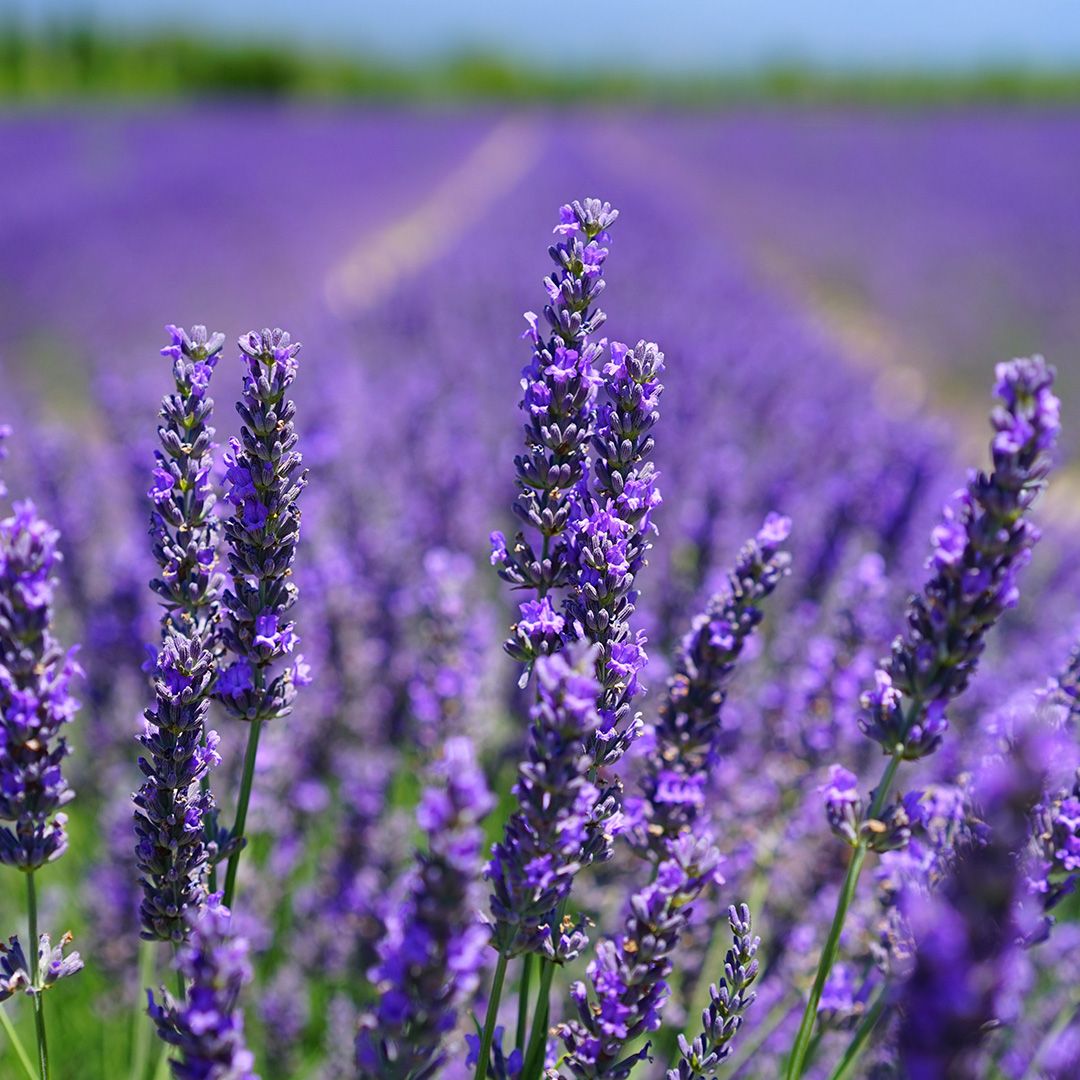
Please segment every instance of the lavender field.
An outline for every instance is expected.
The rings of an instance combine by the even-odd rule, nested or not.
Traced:
[[[19,936],[0,957],[0,1076],[204,1080],[373,1077],[1065,1078],[1080,1075],[1080,909],[1072,892],[1080,861],[1080,579],[1075,472],[1080,391],[1080,116],[1070,111],[607,113],[431,111],[240,105],[91,113],[29,112],[0,117],[0,414],[4,503],[0,540],[0,932]]]

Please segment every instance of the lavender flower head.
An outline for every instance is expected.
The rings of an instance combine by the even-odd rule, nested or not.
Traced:
[[[649,1045],[624,1057],[627,1044],[660,1026],[661,1013],[670,991],[666,980],[672,969],[672,955],[692,913],[691,904],[708,885],[722,881],[718,872],[720,857],[710,838],[684,835],[671,842],[669,858],[659,865],[655,879],[632,897],[623,933],[600,941],[588,969],[588,984],[576,982],[569,992],[578,1017],[559,1024],[556,1032],[566,1051],[559,1075],[587,1078],[622,1078],[628,1076],[637,1062],[649,1059]]]
[[[189,927],[189,913],[205,900],[205,874],[214,851],[204,838],[212,830],[214,803],[206,781],[210,769],[218,763],[216,734],[204,727],[216,671],[215,659],[222,575],[216,571],[218,528],[209,476],[213,465],[212,401],[206,392],[225,336],[208,337],[205,326],[195,326],[191,334],[170,325],[172,344],[161,351],[173,364],[174,392],[163,397],[152,486],[147,494],[153,504],[150,533],[161,574],[150,586],[162,599],[162,650],[151,650],[155,703],[145,714],[147,725],[138,739],[146,752],[138,764],[146,779],[134,797],[137,860],[143,894],[140,910],[143,937],[181,943]]]
[[[242,421],[240,437],[231,439],[225,458],[233,516],[225,522],[232,587],[223,597],[228,616],[221,637],[235,659],[220,675],[217,695],[232,715],[248,721],[283,717],[291,711],[296,685],[307,681],[306,667],[299,656],[281,671],[274,668],[293,654],[298,640],[288,614],[298,597],[292,574],[300,528],[299,494],[306,484],[294,423],[295,405],[286,395],[297,373],[299,345],[285,331],[252,332],[239,340],[246,370],[241,401],[236,405]]]
[[[243,1014],[239,1001],[242,990],[252,979],[247,941],[234,935],[229,911],[215,895],[202,907],[187,914],[190,924],[188,942],[178,952],[177,967],[187,982],[187,997],[179,1002],[162,987],[160,1005],[148,990],[149,1014],[156,1024],[159,1036],[177,1051],[178,1056],[171,1060],[172,1073],[176,1080],[258,1080],[254,1070],[254,1056],[246,1047]]]
[[[710,985],[710,1003],[702,1012],[702,1033],[691,1044],[683,1035],[679,1036],[680,1059],[676,1067],[667,1071],[667,1080],[700,1080],[713,1075],[713,1070],[732,1053],[732,1042],[742,1023],[745,1010],[755,1001],[756,994],[749,989],[757,978],[759,966],[756,956],[761,939],[753,935],[750,911],[746,903],[737,908],[729,908],[728,916],[733,942],[725,957],[724,976],[718,985]]]
[[[71,721],[79,705],[70,692],[72,680],[82,673],[71,650],[64,653],[52,633],[55,571],[59,563],[58,533],[39,517],[31,502],[16,503],[13,514],[0,522],[0,822],[0,862],[30,872],[61,856],[66,848],[66,815],[60,811],[73,797],[60,766],[70,750],[61,730]]]
[[[503,839],[495,845],[487,873],[491,886],[492,944],[507,957],[533,951],[564,962],[576,955],[584,941],[571,924],[558,925],[557,911],[570,892],[574,876],[593,854],[590,844],[595,844],[594,816],[605,817],[608,808],[597,809],[600,792],[589,779],[591,760],[586,751],[587,742],[599,722],[596,704],[599,688],[594,676],[594,650],[580,646],[572,651],[536,661],[538,700],[532,711],[532,723],[526,759],[521,763],[514,790],[518,807],[506,823]],[[603,823],[610,829],[618,827],[617,816]]]
[[[381,1078],[418,1078],[438,1075],[446,1060],[445,1038],[457,1024],[459,1009],[470,1000],[477,986],[489,932],[477,918],[476,889],[480,876],[483,835],[479,823],[494,803],[467,737],[455,737],[446,742],[441,758],[431,770],[430,781],[416,815],[428,841],[428,850],[420,855],[403,903],[387,921],[386,935],[379,947],[379,960],[371,974],[379,992],[379,1006],[363,1019],[357,1045],[357,1065],[360,1075]]]
[[[520,407],[525,416],[525,452],[515,459],[519,492],[514,505],[515,514],[543,540],[539,552],[523,532],[517,535],[510,551],[501,532],[492,534],[493,560],[503,578],[517,587],[536,590],[539,599],[553,589],[568,583],[575,567],[568,551],[568,531],[575,489],[585,476],[589,442],[593,428],[596,394],[601,380],[593,368],[601,353],[601,344],[589,340],[607,318],[594,304],[604,287],[602,272],[610,240],[608,230],[619,214],[606,203],[588,199],[562,207],[555,231],[559,239],[549,250],[556,269],[544,282],[549,297],[544,309],[545,334],[535,313],[525,313],[533,357],[522,373]],[[552,649],[553,641],[535,638],[519,622],[506,648],[516,658],[526,662]]]
[[[627,808],[634,821],[632,836],[636,847],[659,861],[667,857],[667,843],[684,831],[692,830],[705,803],[705,782],[714,763],[721,731],[721,713],[742,649],[764,616],[760,604],[789,572],[790,556],[779,548],[790,534],[791,520],[771,512],[756,536],[745,545],[733,570],[728,574],[727,587],[711,599],[706,611],[697,617],[685,638],[654,727],[655,749],[646,757],[641,781],[642,797]]]
[[[928,564],[933,573],[922,594],[914,597],[908,610],[908,632],[893,643],[892,653],[877,676],[876,688],[864,696],[860,727],[887,752],[914,761],[938,748],[947,727],[946,708],[950,700],[965,689],[983,650],[988,629],[1018,598],[1016,576],[1029,559],[1040,532],[1024,515],[1045,486],[1053,447],[1059,430],[1059,400],[1052,394],[1053,370],[1039,356],[998,365],[995,393],[1000,403],[993,409],[992,473],[973,473],[966,489],[960,492],[932,536],[934,549]]]
[[[150,586],[161,597],[166,614],[163,630],[174,628],[193,633],[211,647],[224,577],[217,571],[219,525],[214,510],[216,499],[209,477],[213,466],[214,428],[210,426],[214,402],[208,395],[209,383],[225,339],[220,332],[208,337],[205,326],[194,326],[190,335],[180,327],[168,326],[172,343],[160,351],[173,362],[174,392],[163,398],[160,413],[162,422],[158,430],[161,448],[155,452],[156,462],[148,495],[153,505],[150,534],[161,574]]]

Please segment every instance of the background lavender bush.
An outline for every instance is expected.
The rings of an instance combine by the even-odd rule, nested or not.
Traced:
[[[57,533],[56,639],[81,643],[61,800],[68,847],[38,872],[41,926],[55,941],[70,928],[85,967],[45,1003],[55,1077],[474,1076],[488,1017],[493,1075],[537,1075],[546,1060],[564,1076],[782,1076],[814,983],[805,1076],[1071,1076],[1079,1069],[1074,761],[1079,593],[1071,499],[1077,129],[1072,115],[660,119],[198,110],[159,116],[9,116],[0,122],[14,164],[1,175],[0,240],[21,258],[0,268],[7,499],[30,498]],[[1040,486],[1057,420],[1041,368],[1005,369],[993,429],[986,429],[995,362],[1045,348],[1064,398],[1061,446],[1035,545],[1026,496]],[[927,705],[896,789],[904,798],[874,798],[897,733],[894,690]],[[34,1044],[27,958],[5,953],[0,997],[26,1047]],[[26,953],[25,882],[0,866],[0,921]],[[216,166],[176,147],[228,145],[233,159],[273,168]],[[234,833],[253,718],[263,731],[250,758],[250,813]],[[262,333],[235,343],[245,319],[296,329],[304,344]],[[940,518],[971,466],[996,476]],[[157,328],[178,314],[230,332],[215,336]],[[818,965],[838,906],[846,912],[831,964]],[[866,868],[846,903],[842,885],[855,854]],[[0,1040],[0,1072],[21,1075],[8,1039]],[[602,194],[621,212],[560,203]],[[498,1006],[489,1007],[500,952],[507,957]],[[942,1015],[971,979],[982,994]],[[77,974],[50,950],[42,970]]]

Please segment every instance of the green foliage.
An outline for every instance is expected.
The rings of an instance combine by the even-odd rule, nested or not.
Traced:
[[[1064,103],[1080,101],[1080,69],[1036,70],[1019,67],[989,67],[967,72],[927,70],[824,70],[784,63],[743,73],[685,74],[662,76],[615,68],[582,70],[531,66],[480,53],[460,54],[423,66],[400,65],[360,54],[306,51],[270,41],[205,40],[185,29],[133,37],[108,34],[89,23],[70,23],[31,33],[16,23],[0,24],[0,100],[31,102],[63,100],[200,97],[234,97],[386,100],[443,103],[493,102],[629,103],[704,107],[749,102],[792,104],[860,104],[917,107],[941,104],[1000,103]]]

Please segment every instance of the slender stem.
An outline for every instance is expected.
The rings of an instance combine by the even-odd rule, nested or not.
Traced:
[[[541,1074],[541,1066],[546,1045],[550,1011],[550,990],[556,966],[550,961],[543,959],[541,965],[540,987],[529,1041],[525,1056],[521,1080],[530,1080],[534,1077],[539,1078]]]
[[[143,1008],[143,991],[150,986],[153,979],[155,954],[157,942],[149,940],[141,940],[139,949],[138,994],[133,1011],[132,1042],[131,1080],[145,1080],[150,1054],[152,1028]]]
[[[524,957],[518,992],[519,996],[515,1047],[524,1050],[527,1029],[529,996],[534,960],[533,954],[527,953]]]
[[[2,1005],[0,1005],[0,1023],[12,1046],[13,1050],[29,1080],[39,1080],[33,1064],[10,1018],[7,1014]]]
[[[802,1075],[817,1016],[817,1011],[823,989],[838,952],[840,938],[848,910],[854,897],[868,850],[861,838],[854,849],[838,899],[830,931],[820,958],[815,978],[785,1072],[786,1080],[799,1080]],[[902,758],[902,746],[894,752],[878,786],[869,813],[870,818],[876,817],[883,807]]]
[[[494,1034],[507,966],[508,959],[503,953],[499,953],[489,997],[481,1043],[474,1080],[487,1080]]]
[[[48,1049],[44,1010],[44,995],[39,986],[39,944],[37,898],[34,871],[26,872],[29,931],[29,954],[31,982],[34,988],[33,1003],[41,1080],[48,1080],[49,1074]]]
[[[861,1056],[874,1029],[886,1009],[888,993],[888,982],[882,988],[870,1009],[866,1012],[842,1058],[831,1075],[829,1080],[845,1080]]]
[[[257,718],[251,721],[243,769],[235,822],[231,835],[231,839],[238,840],[243,838],[252,786],[262,721]],[[231,908],[235,892],[238,867],[243,846],[238,846],[236,850],[230,855],[227,866],[223,900],[225,906]]]

